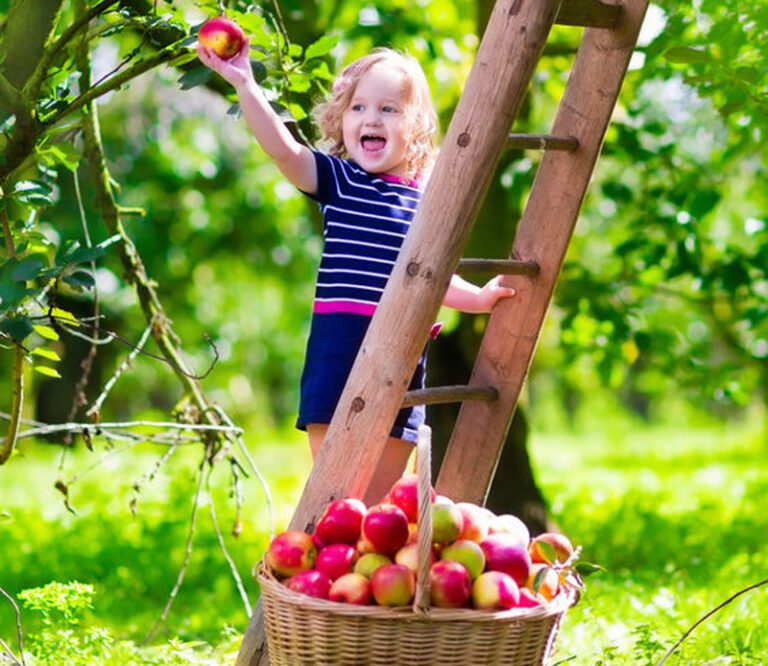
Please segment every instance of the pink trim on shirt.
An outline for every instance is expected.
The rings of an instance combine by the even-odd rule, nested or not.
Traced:
[[[313,312],[317,314],[330,314],[341,313],[362,315],[372,317],[376,309],[376,305],[360,303],[348,301],[315,301],[313,305]],[[435,339],[439,334],[443,326],[443,322],[435,322],[430,329],[430,338]]]
[[[421,185],[419,180],[411,179],[404,178],[396,175],[385,173],[380,173],[382,174],[377,174],[379,178],[387,182],[403,185],[414,188],[415,189],[419,189]]]
[[[373,316],[377,305],[347,301],[314,301],[313,313],[324,314],[342,313],[355,314],[369,316]]]

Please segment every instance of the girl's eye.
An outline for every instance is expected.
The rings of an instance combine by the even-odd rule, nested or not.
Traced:
[[[351,110],[354,111],[358,112],[363,110],[363,108],[364,108],[362,104],[356,103],[358,104],[354,104],[351,106]]]
[[[397,113],[398,111],[396,107],[391,106],[387,105],[387,106],[382,107],[382,111],[386,113]]]

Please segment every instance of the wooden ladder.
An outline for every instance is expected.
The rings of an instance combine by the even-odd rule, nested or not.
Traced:
[[[648,4],[648,0],[497,0],[431,177],[382,298],[371,323],[290,525],[290,529],[311,531],[324,506],[334,498],[365,495],[399,409],[404,404],[463,401],[436,484],[438,492],[457,500],[484,503],[565,255]],[[491,314],[469,384],[465,387],[445,387],[406,392],[451,278],[460,267],[460,257],[502,151],[507,146],[545,150],[507,260],[465,260],[464,267],[508,274],[505,282],[516,288],[516,297],[499,302]],[[554,23],[586,27],[550,136],[508,135]],[[260,603],[250,621],[238,657],[237,666],[252,666],[269,663]]]

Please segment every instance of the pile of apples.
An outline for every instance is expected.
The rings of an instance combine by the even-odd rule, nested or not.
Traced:
[[[417,558],[417,475],[409,474],[398,480],[380,504],[367,508],[361,500],[351,498],[336,500],[327,505],[312,534],[298,531],[282,532],[273,539],[266,554],[266,562],[272,572],[291,590],[317,598],[362,605],[407,606],[413,602],[416,584]],[[546,532],[531,539],[524,523],[512,514],[497,515],[487,509],[471,503],[453,501],[432,491],[432,541],[429,583],[431,605],[444,608],[470,608],[488,610],[535,607],[550,602],[559,594],[579,584],[571,565],[578,556],[568,538],[560,533]]]

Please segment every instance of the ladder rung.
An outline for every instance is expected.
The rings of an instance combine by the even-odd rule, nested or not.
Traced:
[[[467,400],[479,400],[492,401],[498,399],[498,392],[496,388],[462,385],[434,387],[408,391],[405,395],[402,405],[403,409],[416,405],[441,404],[459,402]]]
[[[577,149],[579,145],[578,139],[573,136],[559,136],[539,134],[521,134],[513,133],[508,136],[506,143],[506,147],[510,149],[537,150],[559,150],[571,152]]]
[[[563,0],[554,23],[565,25],[610,29],[615,27],[622,12],[622,6],[604,3],[599,0]]]
[[[460,259],[458,267],[459,273],[475,273],[499,275],[499,274],[510,275],[520,275],[535,276],[539,274],[540,270],[539,263],[532,261],[526,261],[507,259]]]

